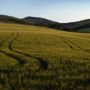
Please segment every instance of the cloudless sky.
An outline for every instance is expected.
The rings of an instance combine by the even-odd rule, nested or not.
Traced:
[[[49,19],[56,21],[63,22],[71,22],[80,20],[85,19],[89,19],[90,17],[90,0],[0,0],[0,14],[3,14],[17,17],[22,18],[28,16],[32,16],[41,17]]]

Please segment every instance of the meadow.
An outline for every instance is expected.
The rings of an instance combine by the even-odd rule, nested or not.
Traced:
[[[44,27],[34,26],[22,25],[16,24],[0,23],[0,90],[90,90],[90,33],[83,33],[69,32],[52,29]]]

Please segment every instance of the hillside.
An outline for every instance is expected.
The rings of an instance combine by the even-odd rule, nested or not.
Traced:
[[[20,19],[22,18],[18,18],[10,16],[4,15],[0,15],[0,22],[14,23],[28,25],[40,26],[47,27],[59,30],[69,31],[74,32],[90,32],[90,19],[88,19],[80,21],[68,23],[60,23],[46,19],[37,17],[29,17],[31,16],[27,17]]]
[[[79,32],[90,32],[89,27],[90,29],[90,19],[80,21],[68,23],[60,23],[49,20],[42,18],[31,17],[27,17],[22,20],[24,20],[33,24],[36,25],[48,27],[60,30],[70,31]]]
[[[57,29],[61,29],[59,28],[64,24],[53,21],[43,18],[37,17],[29,17],[31,16],[23,18],[23,20],[29,22],[34,25],[48,27]]]
[[[28,23],[23,20],[22,19],[11,16],[5,15],[0,15],[0,22],[3,23],[11,23],[20,24],[24,24],[28,25]]]
[[[88,33],[80,33],[61,31],[52,29],[45,27],[33,26],[16,24],[0,23],[0,90],[90,90],[90,34]]]
[[[87,20],[83,20],[75,22],[67,23],[62,26],[62,29],[69,31],[68,30],[79,32],[90,32],[90,19],[85,19]]]

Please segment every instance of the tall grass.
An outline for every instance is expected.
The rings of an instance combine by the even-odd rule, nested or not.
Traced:
[[[18,25],[12,24],[0,24],[0,50],[0,90],[89,90],[90,88],[90,34],[75,33],[69,32],[59,31],[47,28],[31,26]],[[27,63],[19,64],[21,63],[20,60],[24,61]],[[19,34],[17,38],[15,38],[18,32]],[[40,58],[43,62],[44,63],[40,63]],[[41,67],[42,64],[46,68]],[[14,33],[12,36],[12,32]],[[7,38],[10,37],[11,35],[11,38]]]

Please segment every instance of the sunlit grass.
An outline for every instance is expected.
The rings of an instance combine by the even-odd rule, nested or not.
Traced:
[[[0,44],[1,42],[0,49],[0,89],[3,90],[3,89],[10,90],[10,89],[15,90],[63,90],[89,90],[90,88],[90,40],[90,34],[82,33],[77,33],[61,31],[42,27],[30,26],[21,25],[15,24],[0,24]],[[38,59],[39,57],[42,61],[46,61],[44,63],[40,63],[39,59]],[[11,43],[11,48],[13,49],[10,49],[10,41]],[[21,61],[23,61],[24,59],[25,63]],[[2,52],[7,52],[5,53]]]

